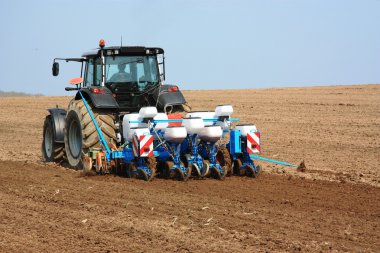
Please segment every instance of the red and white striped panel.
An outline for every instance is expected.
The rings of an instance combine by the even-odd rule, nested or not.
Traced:
[[[153,136],[151,135],[145,135],[139,136],[135,135],[134,137],[133,135],[133,145],[132,149],[133,151],[133,155],[136,157],[150,157],[154,155],[153,152]]]
[[[255,132],[251,133],[248,133],[247,136],[247,151],[249,154],[258,153],[260,152],[260,132]]]

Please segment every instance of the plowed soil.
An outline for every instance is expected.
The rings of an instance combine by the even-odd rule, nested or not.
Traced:
[[[26,97],[0,98],[0,252],[243,252],[380,252],[380,85],[361,85],[353,86],[215,91],[188,91],[184,93],[194,110],[213,110],[217,104],[234,104],[234,116],[246,123],[256,123],[262,134],[262,156],[297,163],[304,160],[307,167],[306,172],[298,172],[291,168],[261,162],[264,172],[257,179],[230,177],[223,182],[211,179],[182,182],[159,179],[149,182],[112,175],[98,176],[85,176],[81,173],[56,164],[42,162],[40,153],[43,121],[48,108],[59,106],[66,109],[70,97]]]

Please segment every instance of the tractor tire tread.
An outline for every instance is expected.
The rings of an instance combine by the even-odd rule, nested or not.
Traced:
[[[101,147],[95,125],[94,125],[90,116],[82,100],[75,100],[73,99],[70,103],[67,111],[67,115],[71,111],[75,111],[79,119],[80,124],[82,129],[82,154],[86,154],[92,148],[99,148]],[[106,142],[110,144],[116,144],[116,128],[114,120],[114,116],[106,111],[104,111],[94,108],[93,109],[90,103],[89,106],[93,113],[94,117],[98,124],[100,129],[102,132]],[[70,164],[70,160],[69,162],[70,166],[78,169],[82,169],[82,161],[77,164]],[[66,129],[65,130],[65,139],[67,134]]]

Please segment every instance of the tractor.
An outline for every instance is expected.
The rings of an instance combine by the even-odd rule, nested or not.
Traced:
[[[123,143],[121,121],[123,116],[127,113],[138,112],[141,107],[148,106],[155,106],[160,111],[174,116],[178,113],[189,111],[190,108],[178,87],[174,85],[162,85],[165,78],[165,65],[164,50],[160,48],[134,47],[105,47],[104,40],[100,40],[99,49],[84,53],[81,58],[55,58],[53,63],[52,72],[53,76],[59,76],[59,60],[81,63],[81,75],[83,82],[75,85],[79,87],[66,87],[65,91],[77,91],[76,95],[70,102],[67,110],[60,108],[48,109],[49,113],[44,122],[44,135],[42,147],[43,158],[47,161],[61,162],[64,156],[71,167],[79,169],[83,168],[82,157],[88,155],[90,150],[100,148],[100,144],[95,126],[91,123],[91,119],[77,90],[79,90],[88,103],[106,139],[107,143],[117,146]]]
[[[156,47],[142,47],[120,46],[106,47],[104,40],[100,40],[98,49],[84,53],[81,58],[55,58],[52,67],[52,76],[59,76],[59,61],[81,63],[81,76],[70,80],[71,87],[66,87],[65,91],[76,91],[75,95],[70,102],[67,109],[59,108],[51,108],[45,119],[43,130],[42,155],[45,161],[60,163],[65,160],[71,168],[100,173],[123,171],[130,177],[140,176],[149,181],[156,176],[177,178],[185,181],[192,176],[201,178],[210,176],[221,179],[233,174],[257,177],[261,168],[255,164],[253,154],[260,152],[260,133],[254,124],[243,124],[232,127],[232,123],[240,120],[229,117],[233,112],[232,105],[219,105],[213,111],[203,112],[192,112],[178,86],[165,84],[165,64],[164,49]]]

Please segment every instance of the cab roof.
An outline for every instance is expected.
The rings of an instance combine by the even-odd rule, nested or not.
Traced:
[[[83,53],[81,57],[90,58],[101,56],[100,55],[101,50],[104,50],[104,56],[128,55],[134,56],[151,55],[163,54],[164,52],[163,48],[153,47],[152,47],[130,46],[126,47],[115,46],[111,47],[105,47],[102,49],[98,48],[88,52]]]

